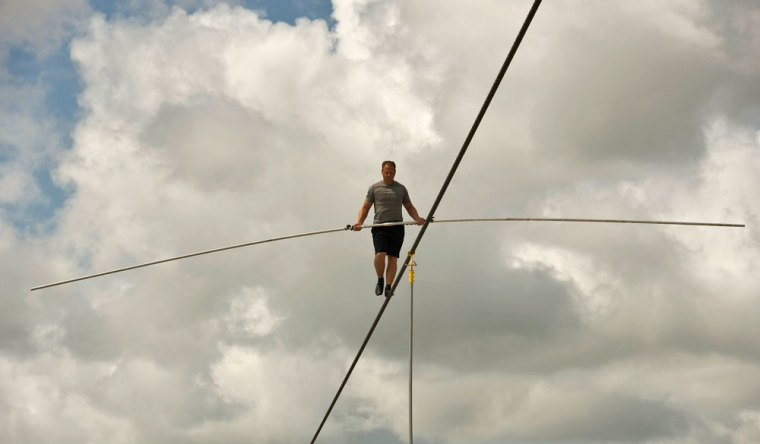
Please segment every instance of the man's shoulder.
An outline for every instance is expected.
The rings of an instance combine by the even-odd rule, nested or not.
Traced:
[[[378,188],[395,189],[402,189],[406,190],[405,186],[399,182],[395,181],[391,184],[387,184],[381,180],[369,186],[373,190]]]

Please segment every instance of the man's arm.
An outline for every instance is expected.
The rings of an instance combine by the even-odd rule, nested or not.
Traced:
[[[353,231],[360,231],[365,220],[368,215],[369,211],[373,204],[372,202],[365,200],[362,206],[359,211],[358,216],[357,222],[353,226]]]
[[[425,221],[425,219],[420,217],[416,209],[413,204],[409,201],[403,204],[410,216],[416,221],[417,225],[423,225]]]

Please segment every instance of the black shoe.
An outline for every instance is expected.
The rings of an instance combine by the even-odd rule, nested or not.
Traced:
[[[386,285],[385,288],[385,297],[388,297],[390,293],[391,289],[391,285]]]
[[[381,278],[379,278],[377,284],[375,288],[375,293],[378,297],[379,296],[383,293],[383,288],[384,280]]]

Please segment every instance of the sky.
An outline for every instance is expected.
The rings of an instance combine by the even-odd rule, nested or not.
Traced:
[[[354,223],[368,186],[380,179],[381,161],[391,158],[419,213],[426,216],[532,3],[526,0],[306,0],[280,1],[146,0],[0,0],[0,391],[0,441],[4,443],[285,443],[310,441],[383,301],[375,296],[370,233],[340,232],[267,244],[184,260],[33,292],[35,286],[193,252]],[[760,443],[760,436],[760,104],[760,5],[754,0],[672,0],[664,1],[556,0],[543,3],[436,214],[437,218],[559,217],[703,221],[746,224],[745,228],[537,223],[431,224],[417,251],[414,290],[414,437],[416,443]],[[409,285],[403,279],[317,442],[407,443]],[[403,255],[420,231],[408,226]]]

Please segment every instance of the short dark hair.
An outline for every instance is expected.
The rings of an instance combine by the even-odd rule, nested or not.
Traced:
[[[396,165],[394,161],[387,160],[382,162],[381,169],[388,165],[392,166],[394,170],[396,169]]]

